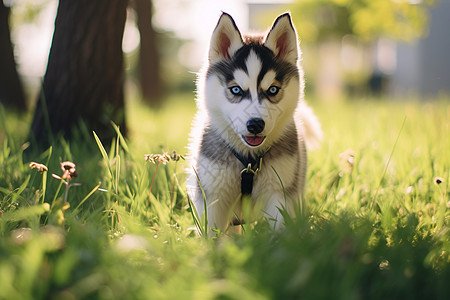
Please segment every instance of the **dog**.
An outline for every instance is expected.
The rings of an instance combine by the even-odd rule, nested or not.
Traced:
[[[320,141],[322,133],[319,121],[310,107],[304,103],[304,84],[303,71],[300,65],[301,55],[296,32],[289,12],[278,16],[267,33],[259,35],[242,35],[232,17],[223,12],[212,34],[207,62],[197,79],[197,113],[194,119],[190,136],[188,160],[191,164],[187,176],[187,191],[201,219],[207,218],[208,226],[225,231],[233,221],[238,224],[251,218],[267,217],[271,225],[276,229],[284,227],[284,211],[293,216],[296,208],[302,205],[307,165],[306,143],[313,145]]]

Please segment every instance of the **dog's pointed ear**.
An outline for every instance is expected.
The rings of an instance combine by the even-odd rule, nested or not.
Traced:
[[[299,56],[298,44],[296,31],[295,30],[289,13],[284,13],[277,18],[274,22],[265,39],[264,44],[267,47],[272,51],[277,59],[287,61],[296,64]]]
[[[222,13],[222,14],[214,31],[212,36],[209,53],[209,59],[210,63],[213,63],[223,59],[228,59],[229,61],[234,54],[243,44],[242,36],[237,27],[234,21],[230,15],[226,13]]]

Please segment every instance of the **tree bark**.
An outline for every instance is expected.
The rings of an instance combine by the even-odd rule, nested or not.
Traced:
[[[7,107],[15,109],[19,111],[26,111],[26,102],[23,90],[23,87],[17,71],[14,57],[13,46],[10,38],[9,19],[10,8],[4,5],[3,1],[0,1],[0,103]]]
[[[75,128],[83,122],[90,131],[94,131],[104,140],[112,138],[115,134],[110,122],[112,121],[120,126],[122,133],[126,134],[125,119],[124,94],[124,81],[122,41],[126,16],[127,0],[60,0],[56,17],[54,34],[42,91],[39,97],[31,129],[32,135],[40,145],[52,143],[52,138],[60,134],[69,140]]]
[[[141,38],[140,42],[139,63],[138,69],[139,75],[139,79],[143,100],[154,107],[160,106],[164,89],[160,74],[160,57],[157,46],[157,34],[153,27],[152,21],[153,9],[152,2],[149,0],[135,0],[135,8],[137,15],[137,23]]]

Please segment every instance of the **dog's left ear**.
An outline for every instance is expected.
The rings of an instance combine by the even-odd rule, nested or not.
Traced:
[[[292,22],[291,17],[289,13],[284,13],[276,19],[268,33],[264,42],[264,45],[270,49],[274,54],[277,59],[287,61],[296,64],[298,59],[299,54],[298,47],[297,35]]]

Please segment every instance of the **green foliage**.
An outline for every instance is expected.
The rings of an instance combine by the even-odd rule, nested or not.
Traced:
[[[205,223],[198,219],[185,194],[183,168],[188,167],[184,161],[172,159],[171,150],[183,153],[194,108],[183,102],[169,103],[167,108],[158,112],[150,111],[133,101],[129,106],[131,139],[125,140],[116,126],[117,138],[107,143],[95,134],[83,133],[78,141],[60,141],[43,153],[24,149],[12,134],[9,121],[0,124],[3,138],[0,153],[0,280],[0,299],[331,299],[446,299],[450,292],[450,240],[449,236],[450,204],[449,193],[450,147],[448,98],[433,102],[387,102],[379,100],[336,103],[319,103],[314,107],[322,122],[325,138],[320,149],[310,152],[306,200],[308,211],[288,221],[284,230],[274,232],[266,220],[245,225],[241,235],[230,233],[206,236]],[[68,160],[75,162],[78,176],[67,178],[59,164]],[[44,164],[49,171],[28,168],[30,161]],[[203,229],[204,239],[198,236],[195,225]],[[144,153],[153,153],[144,160]]]
[[[422,1],[418,4],[413,1],[402,0],[398,1],[388,0],[303,0],[296,1],[291,9],[298,28],[301,32],[302,39],[306,41],[314,41],[324,39],[330,36],[343,36],[347,34],[352,34],[357,36],[364,40],[372,40],[380,36],[386,36],[394,39],[409,40],[419,37],[425,32],[428,18],[427,10],[434,1]]]

